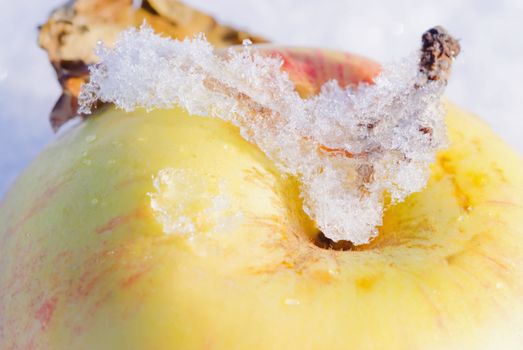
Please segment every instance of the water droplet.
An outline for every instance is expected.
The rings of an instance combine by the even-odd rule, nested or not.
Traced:
[[[293,306],[300,305],[300,301],[296,299],[292,298],[286,298],[284,301],[285,304],[291,306]]]
[[[339,274],[339,271],[336,269],[329,269],[328,272],[331,276],[335,276]]]
[[[99,201],[98,200],[97,198],[93,198],[91,201],[92,206],[93,205],[97,205]]]
[[[249,39],[247,38],[242,41],[242,45],[245,47],[251,46],[254,43]]]
[[[96,135],[88,135],[85,139],[87,143],[91,143],[96,140],[97,136],[96,138]]]

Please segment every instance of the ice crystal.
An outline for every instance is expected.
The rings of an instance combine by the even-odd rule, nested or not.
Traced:
[[[229,50],[226,55],[216,53],[203,36],[178,41],[156,35],[150,27],[144,25],[139,29],[130,29],[121,35],[113,48],[98,47],[100,63],[91,68],[90,82],[83,86],[80,98],[81,112],[88,113],[96,101],[111,102],[127,111],[142,107],[148,110],[180,105],[194,115],[218,117],[239,127],[242,136],[259,147],[282,171],[297,178],[300,182],[305,211],[316,223],[326,236],[335,241],[349,240],[356,244],[366,243],[377,234],[377,228],[382,222],[385,198],[398,202],[425,186],[429,173],[429,165],[434,159],[436,151],[445,145],[446,135],[440,99],[445,81],[428,81],[418,68],[419,55],[385,66],[372,85],[362,84],[356,88],[341,88],[335,80],[325,84],[318,95],[307,99],[300,97],[288,75],[283,71],[281,58],[263,56],[250,46]],[[165,224],[168,230],[191,231],[195,225],[181,213],[176,221]],[[156,185],[163,183],[161,174]]]
[[[167,234],[179,234],[190,235],[200,232],[218,233],[227,231],[234,228],[241,221],[242,213],[232,205],[231,201],[225,194],[224,184],[220,183],[215,189],[198,174],[187,169],[164,168],[152,179],[155,191],[150,193],[151,206],[158,222],[163,226],[163,231]],[[197,197],[193,193],[198,193]]]

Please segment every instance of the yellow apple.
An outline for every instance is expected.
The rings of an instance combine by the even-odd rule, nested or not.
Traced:
[[[320,247],[319,231],[303,212],[296,182],[282,174],[258,148],[241,137],[237,128],[218,119],[190,116],[182,109],[124,112],[109,108],[82,122],[50,145],[23,173],[0,206],[0,349],[102,350],[107,349],[517,349],[523,348],[523,161],[481,121],[452,105],[448,105],[449,148],[439,154],[426,189],[387,209],[378,237],[367,245],[334,250]],[[343,58],[347,83],[363,80],[377,71],[377,66],[353,56]],[[311,75],[298,86],[304,96],[315,91],[321,78]],[[296,82],[304,75],[291,73]],[[303,74],[316,56],[312,54]],[[337,65],[342,58],[331,58]],[[304,50],[294,53],[307,56]]]

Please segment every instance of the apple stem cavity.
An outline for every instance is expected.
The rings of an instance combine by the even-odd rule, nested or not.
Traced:
[[[243,137],[256,145],[286,174],[296,177],[299,181],[304,210],[316,223],[326,238],[333,241],[350,241],[353,245],[365,244],[378,234],[386,204],[403,201],[407,196],[424,188],[429,176],[429,167],[438,151],[446,146],[446,128],[441,98],[448,80],[452,61],[460,51],[458,42],[441,27],[432,28],[423,34],[421,50],[416,54],[384,67],[371,85],[362,83],[355,87],[342,87],[334,80],[324,84],[317,95],[302,99],[288,74],[282,70],[283,59],[269,56],[249,45],[229,50],[225,55],[217,53],[202,35],[182,41],[159,37],[145,23],[139,30],[131,29],[121,34],[113,48],[97,47],[100,63],[90,68],[90,81],[83,86],[79,97],[81,113],[89,114],[97,102],[108,102],[126,110],[183,107],[192,115],[217,117],[238,126]]]

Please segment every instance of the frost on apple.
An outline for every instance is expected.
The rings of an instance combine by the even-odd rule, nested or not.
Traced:
[[[232,202],[225,194],[225,183],[211,184],[206,182],[202,176],[187,169],[166,168],[161,170],[153,179],[154,192],[148,193],[151,200],[151,207],[157,220],[162,226],[165,234],[175,234],[192,235],[198,232],[220,233],[229,231],[241,223],[242,215],[241,211],[233,206]],[[193,195],[198,192],[198,196]]]
[[[325,84],[318,95],[304,100],[299,96],[293,83],[282,69],[282,59],[263,56],[248,44],[240,49],[231,49],[224,55],[215,53],[213,47],[201,36],[180,41],[155,35],[152,29],[144,24],[139,30],[131,29],[121,34],[114,48],[98,47],[99,64],[90,69],[90,82],[83,86],[80,97],[81,113],[88,113],[96,101],[110,102],[125,110],[167,108],[180,105],[194,115],[217,117],[238,126],[243,137],[258,146],[284,172],[299,179],[305,210],[327,237],[335,241],[348,239],[355,244],[366,243],[377,234],[377,228],[381,223],[387,197],[394,203],[423,188],[428,180],[430,164],[447,141],[441,99],[452,59],[459,51],[459,45],[439,27],[424,33],[422,53],[384,67],[372,85],[362,84],[356,88],[341,88],[335,80]],[[194,225],[181,211],[177,219],[163,218],[159,209],[159,216],[167,231],[194,231]],[[160,208],[161,198],[153,196],[153,207]],[[164,173],[155,180],[155,186],[162,186]]]

